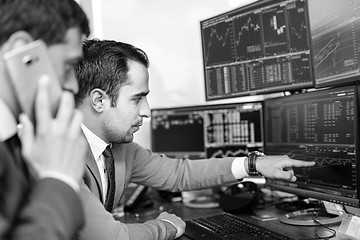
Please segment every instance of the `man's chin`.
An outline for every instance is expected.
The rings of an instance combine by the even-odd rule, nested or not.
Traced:
[[[123,143],[128,143],[132,142],[134,138],[133,134],[131,134],[127,136],[123,139]]]

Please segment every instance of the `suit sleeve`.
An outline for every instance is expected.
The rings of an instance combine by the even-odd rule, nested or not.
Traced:
[[[82,197],[85,212],[86,224],[80,235],[80,239],[87,240],[91,239],[114,240],[162,240],[173,239],[174,235],[173,231],[169,230],[163,221],[159,220],[152,220],[139,224],[125,224],[114,219],[110,213],[105,210],[103,205],[89,189],[85,184],[82,184],[81,189],[81,199]]]
[[[146,149],[135,143],[132,143],[132,148],[129,152],[134,154],[132,162],[127,162],[128,165],[132,164],[132,173],[130,181],[136,183],[152,187],[157,189],[171,191],[186,191],[202,189],[217,186],[225,184],[238,182],[231,170],[231,165],[234,159],[233,157],[222,158],[200,159],[196,160],[168,158],[167,156],[160,154],[154,153]]]
[[[56,179],[46,178],[36,182],[31,185],[22,172],[16,167],[12,158],[4,145],[0,142],[0,239],[35,240],[49,239],[60,240],[72,239],[77,231],[83,226],[84,222],[83,210],[79,196],[70,186]]]
[[[83,211],[80,200],[78,196],[71,187],[58,180],[49,178],[38,181],[35,186],[32,188],[28,198],[15,221],[11,230],[11,239],[38,239],[36,240],[43,239],[73,239],[78,230],[83,226],[84,220]]]

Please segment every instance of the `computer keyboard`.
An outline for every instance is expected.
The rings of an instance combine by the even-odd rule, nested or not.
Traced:
[[[187,223],[186,228],[185,235],[193,239],[200,239],[213,240],[217,239],[228,240],[235,240],[239,239],[244,240],[287,240],[291,238],[251,223],[247,221],[228,213],[222,213],[217,215],[195,219],[189,220],[185,222]]]

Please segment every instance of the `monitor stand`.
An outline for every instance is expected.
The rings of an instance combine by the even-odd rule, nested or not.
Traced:
[[[307,226],[315,226],[320,224],[323,225],[328,225],[337,224],[341,222],[345,218],[349,215],[343,210],[333,209],[335,208],[328,209],[327,205],[323,203],[318,206],[319,207],[300,210],[291,212],[281,216],[279,218],[280,221],[286,224],[294,225]]]

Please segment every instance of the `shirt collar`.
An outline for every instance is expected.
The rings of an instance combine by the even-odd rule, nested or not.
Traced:
[[[17,133],[17,122],[15,118],[11,112],[9,108],[1,98],[0,100],[0,110],[1,114],[0,121],[0,141],[5,141]]]
[[[81,126],[81,127],[88,142],[90,146],[90,148],[94,157],[94,159],[98,159],[103,152],[109,144],[108,144],[96,135],[82,123]]]

